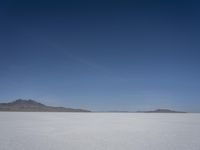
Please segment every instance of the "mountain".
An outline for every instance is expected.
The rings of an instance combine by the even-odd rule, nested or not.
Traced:
[[[29,100],[19,99],[12,102],[6,103],[0,103],[0,111],[14,111],[31,112],[90,112],[89,110],[81,109],[75,109],[71,108],[59,107],[48,106],[33,100]]]
[[[138,111],[136,112],[145,113],[185,113],[187,112],[177,111],[166,109],[155,109],[157,110],[147,111]]]

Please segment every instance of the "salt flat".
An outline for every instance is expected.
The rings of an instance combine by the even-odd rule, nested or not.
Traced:
[[[155,114],[133,113],[46,113],[33,113],[29,112],[25,113],[21,112],[0,112],[0,150],[200,150],[200,114]]]

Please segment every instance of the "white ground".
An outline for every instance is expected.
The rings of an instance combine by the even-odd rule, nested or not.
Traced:
[[[24,113],[0,112],[0,150],[200,150],[200,114],[160,114],[114,113]]]

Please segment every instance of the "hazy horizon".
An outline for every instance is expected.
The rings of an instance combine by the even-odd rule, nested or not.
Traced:
[[[136,110],[126,110],[112,109],[104,110],[106,109],[100,110],[92,110],[89,108],[74,108],[69,106],[55,105],[49,105],[33,99],[22,99],[20,98],[15,100],[9,101],[4,101],[0,102],[0,104],[8,104],[11,106],[8,110],[2,110],[2,112],[4,112],[8,111],[15,112],[44,112],[40,110],[33,110],[29,109],[28,105],[26,111],[22,110],[24,109],[20,109],[20,105],[19,108],[17,111],[12,109],[12,105],[9,104],[13,104],[17,104],[16,103],[20,104],[24,107],[25,104],[29,104],[31,103],[32,107],[35,104],[41,104],[45,106],[58,107],[69,108],[76,109],[80,109],[87,110],[87,112],[117,112],[117,113],[124,112],[134,112],[141,113],[160,110],[163,111],[159,113],[171,113],[169,112],[162,112],[165,110],[172,111],[176,111],[178,113],[200,113],[198,112],[187,112],[183,110],[177,110],[164,107],[156,108],[149,110],[151,109],[140,108],[142,109]],[[49,110],[50,111],[43,111],[46,112],[59,112],[57,109],[57,111],[53,111]],[[60,112],[64,112],[65,111],[60,111]],[[72,111],[67,111],[70,112],[74,112]],[[75,113],[77,113],[76,111]]]
[[[191,0],[157,1],[138,0],[134,1],[97,1],[89,1],[73,0],[65,1],[59,0],[55,1],[23,0],[9,0],[0,2],[0,16],[1,20],[0,31],[0,102],[7,102],[15,100],[19,98],[26,99],[33,99],[48,105],[61,106],[79,108],[84,108],[96,111],[119,110],[125,111],[150,110],[161,108],[165,108],[190,112],[200,112],[200,58],[200,46],[199,42],[200,38],[200,10],[200,2]]]

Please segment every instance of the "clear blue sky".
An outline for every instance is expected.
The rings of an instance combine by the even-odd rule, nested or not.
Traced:
[[[135,1],[99,0],[83,1],[79,0],[63,1],[58,0],[54,1],[34,0],[26,1],[20,0],[0,1],[0,102],[6,102],[21,98],[35,99],[46,104],[52,105],[87,108],[93,110],[143,110],[159,108],[166,108],[196,112],[200,112],[200,18],[200,2],[191,0],[155,1]]]

